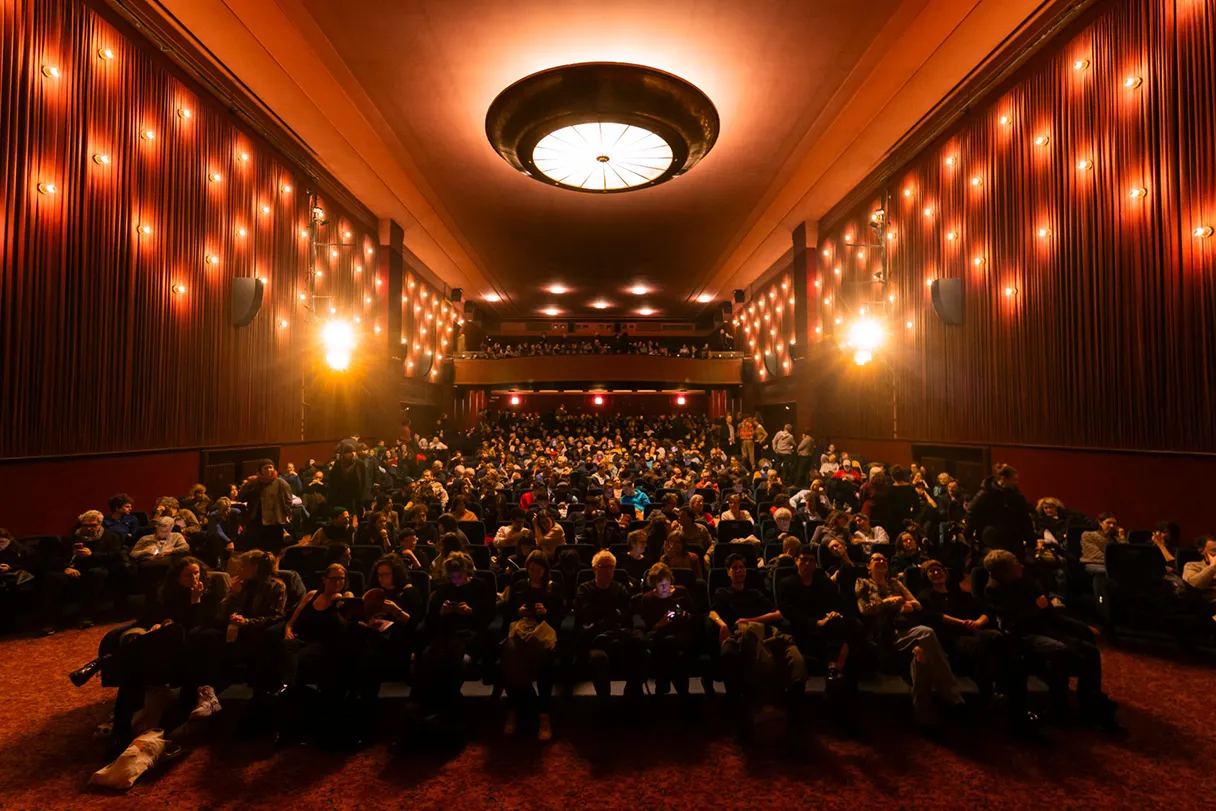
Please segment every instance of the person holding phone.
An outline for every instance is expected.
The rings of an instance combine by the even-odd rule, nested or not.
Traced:
[[[93,616],[97,601],[112,575],[121,574],[122,563],[121,540],[117,534],[103,530],[103,514],[96,510],[89,510],[79,516],[79,526],[72,535],[62,540],[58,538],[39,549],[43,558],[42,579],[43,617],[43,635],[54,635],[63,608],[70,599],[78,600],[81,606],[79,628],[90,628],[94,625]]]
[[[508,588],[503,605],[509,632],[503,646],[502,670],[507,694],[511,704],[504,726],[504,735],[514,734],[520,716],[536,716],[538,740],[547,741],[552,738],[551,705],[555,663],[556,629],[560,627],[564,612],[564,593],[561,587],[550,579],[550,560],[541,550],[534,550],[527,558],[524,575],[514,580]]]
[[[689,678],[692,663],[695,658],[695,647],[702,621],[695,604],[684,587],[675,585],[672,569],[665,563],[660,562],[651,567],[647,577],[650,590],[643,594],[641,601],[641,615],[645,624],[651,657],[651,669],[656,682],[655,695],[666,695],[673,685],[677,694],[687,699],[689,693]]]

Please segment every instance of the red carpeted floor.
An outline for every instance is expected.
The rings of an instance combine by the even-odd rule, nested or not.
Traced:
[[[302,747],[277,752],[266,742],[239,743],[221,730],[204,728],[185,741],[188,752],[121,795],[88,790],[87,777],[102,764],[100,745],[90,740],[93,727],[107,716],[113,693],[95,680],[81,690],[70,686],[65,672],[90,657],[104,630],[68,631],[47,639],[10,639],[0,642],[0,809],[259,808],[597,808],[820,807],[1093,809],[1104,808],[1213,808],[1216,804],[1216,671],[1212,664],[1106,649],[1107,690],[1121,703],[1126,735],[1111,739],[1083,730],[1052,731],[1049,746],[1023,747],[985,730],[982,717],[937,743],[927,743],[909,731],[897,704],[869,707],[866,734],[856,741],[842,738],[814,723],[807,752],[796,759],[775,748],[742,748],[712,719],[688,729],[666,717],[638,723],[634,732],[602,735],[585,723],[573,731],[556,715],[557,739],[545,746],[525,737],[503,738],[492,723],[465,750],[453,756],[392,756],[382,743],[349,758]],[[236,712],[226,710],[214,723],[230,724]]]

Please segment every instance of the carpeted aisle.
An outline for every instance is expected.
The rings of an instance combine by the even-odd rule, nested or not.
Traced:
[[[238,743],[221,730],[204,728],[189,741],[186,755],[121,795],[87,790],[87,777],[102,764],[100,745],[91,740],[92,727],[107,716],[113,693],[95,680],[81,690],[72,687],[65,673],[89,657],[105,629],[68,631],[47,639],[8,639],[0,643],[0,809],[260,808],[601,808],[818,807],[1094,809],[1103,808],[1212,808],[1216,802],[1215,669],[1208,665],[1108,649],[1105,654],[1108,690],[1120,703],[1128,735],[1111,740],[1082,730],[1052,731],[1053,745],[1028,749],[983,731],[983,718],[931,745],[908,731],[902,717],[882,718],[891,709],[871,709],[867,733],[860,741],[841,738],[816,725],[805,755],[796,760],[774,749],[741,749],[712,718],[684,731],[675,719],[638,720],[632,731],[601,736],[584,723],[578,731],[564,726],[558,703],[555,741],[543,746],[526,737],[504,739],[492,724],[462,752],[452,757],[392,757],[382,743],[351,757],[334,756],[307,747],[275,752],[267,742]],[[236,712],[225,711],[214,725],[228,726]]]

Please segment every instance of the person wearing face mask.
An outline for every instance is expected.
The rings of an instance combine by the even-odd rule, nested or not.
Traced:
[[[883,553],[874,553],[869,558],[868,577],[858,579],[854,586],[859,611],[867,620],[871,638],[884,657],[910,660],[914,712],[918,724],[925,729],[931,729],[937,721],[933,698],[935,693],[953,707],[962,707],[963,700],[947,656],[934,630],[920,621],[922,606],[900,581],[888,578],[888,561]]]
[[[651,588],[641,598],[641,615],[646,627],[651,657],[651,669],[656,681],[655,695],[666,695],[673,685],[678,695],[687,698],[691,664],[695,657],[695,647],[702,621],[697,612],[695,604],[684,587],[675,585],[671,568],[666,563],[657,563],[650,569],[647,579]]]

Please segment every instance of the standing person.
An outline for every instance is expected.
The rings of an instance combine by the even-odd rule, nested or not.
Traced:
[[[249,505],[242,541],[245,550],[261,549],[277,555],[285,545],[284,536],[288,531],[293,506],[291,486],[279,478],[274,463],[268,459],[259,460],[258,474],[241,488],[239,500]]]
[[[740,424],[738,430],[738,435],[741,445],[741,457],[747,464],[749,470],[754,469],[755,465],[755,449],[756,427],[750,417],[745,417]]]
[[[792,424],[784,424],[781,430],[775,433],[772,438],[772,448],[780,474],[781,479],[785,481],[792,481],[795,476],[795,454],[797,443],[792,432]]]
[[[765,444],[769,439],[769,434],[763,423],[761,415],[758,412],[753,419],[755,448],[759,448],[763,452]]]
[[[363,500],[368,482],[368,470],[366,464],[357,457],[358,448],[356,443],[345,439],[339,446],[339,456],[333,465],[326,479],[328,487],[327,501],[331,504],[341,505],[351,510],[352,514],[357,517],[362,515]]]
[[[981,491],[969,506],[968,524],[986,550],[1004,549],[1013,553],[1020,559],[1025,559],[1027,546],[1034,541],[1034,531],[1029,504],[1018,488],[1018,473],[1012,466],[1002,465],[993,476],[984,481]]]
[[[796,469],[793,485],[794,489],[808,486],[814,448],[814,440],[807,429],[803,429],[796,448]]]

